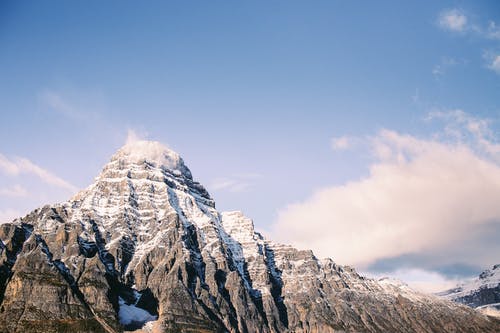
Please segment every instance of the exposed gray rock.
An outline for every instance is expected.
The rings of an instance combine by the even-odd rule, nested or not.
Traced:
[[[191,173],[177,154],[154,142],[140,142],[125,146],[115,154],[92,185],[67,202],[38,209],[24,217],[0,226],[0,332],[120,332],[124,330],[157,332],[500,332],[500,322],[465,306],[416,292],[405,286],[363,278],[348,266],[339,266],[331,260],[318,260],[311,251],[302,251],[267,240],[254,230],[252,221],[238,212],[219,213],[207,190],[193,180]]]

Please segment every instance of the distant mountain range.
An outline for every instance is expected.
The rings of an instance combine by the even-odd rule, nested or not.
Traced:
[[[157,142],[138,141],[124,146],[113,156],[92,185],[66,202],[37,209],[26,216],[0,226],[0,332],[103,332],[112,333],[125,331],[148,332],[472,332],[500,332],[500,321],[464,305],[414,291],[406,286],[387,279],[377,281],[360,276],[353,268],[336,264],[330,259],[320,260],[310,251],[300,250],[268,240],[254,230],[253,222],[240,212],[219,212],[207,190],[195,180],[180,156]],[[472,299],[467,304],[481,304]]]
[[[438,296],[473,307],[488,315],[500,317],[500,264],[496,264],[490,269],[484,271],[475,279],[471,281],[465,282],[454,288],[438,294]]]

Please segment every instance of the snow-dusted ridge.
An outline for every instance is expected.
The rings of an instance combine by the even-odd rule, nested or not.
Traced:
[[[500,317],[500,264],[496,264],[490,269],[485,270],[476,278],[472,280],[463,282],[454,288],[437,294],[437,295],[446,299],[451,300],[468,305],[482,311],[482,312]]]
[[[476,278],[470,281],[464,282],[458,285],[457,287],[438,294],[444,297],[451,299],[467,296],[475,293],[482,289],[490,289],[495,288],[500,286],[500,264],[492,266],[492,269],[488,269],[484,271]]]
[[[423,332],[439,331],[458,332],[455,327],[462,327],[471,332],[492,332],[489,321],[469,308],[414,291],[402,283],[386,279],[377,281],[360,276],[353,268],[336,264],[332,259],[318,260],[311,250],[299,250],[287,245],[274,243],[255,231],[253,221],[239,212],[219,212],[207,190],[193,179],[192,174],[179,155],[158,142],[134,141],[119,149],[92,184],[64,203],[38,209],[0,230],[0,255],[9,249],[10,266],[0,272],[0,288],[3,273],[15,264],[17,254],[29,264],[15,268],[27,267],[28,271],[19,276],[13,271],[16,289],[23,285],[23,276],[30,276],[29,267],[54,267],[79,294],[85,310],[109,333],[118,332],[122,329],[162,330],[179,331],[180,325],[190,331],[225,332],[321,332],[366,331],[374,332],[405,331],[412,326]],[[56,295],[55,304],[68,292],[55,293],[52,285],[48,295]],[[12,312],[7,305],[6,312],[0,312],[0,331],[2,331],[2,316]],[[36,252],[36,244],[42,244],[42,255]],[[47,279],[62,285],[55,275]],[[37,242],[24,246],[33,236]],[[447,326],[450,321],[460,326]],[[12,294],[18,296],[18,290],[13,289]],[[9,288],[5,299],[9,300]],[[469,316],[466,322],[461,316]]]

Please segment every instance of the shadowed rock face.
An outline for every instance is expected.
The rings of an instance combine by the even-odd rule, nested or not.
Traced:
[[[142,142],[127,145],[116,153],[93,184],[67,202],[38,209],[24,217],[0,226],[0,332],[121,332],[125,330],[136,330],[144,332],[500,332],[500,322],[465,306],[415,292],[404,285],[362,278],[352,268],[337,265],[331,260],[318,260],[311,251],[302,251],[267,240],[254,230],[252,221],[238,212],[218,212],[208,192],[192,178],[191,173],[177,154],[154,142]]]

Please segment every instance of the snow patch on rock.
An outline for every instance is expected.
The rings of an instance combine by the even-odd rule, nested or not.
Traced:
[[[158,319],[157,316],[152,315],[147,311],[143,309],[136,306],[136,304],[127,304],[123,298],[119,297],[119,312],[118,314],[120,323],[125,326],[132,325],[140,327],[144,326],[148,322],[156,321]]]

